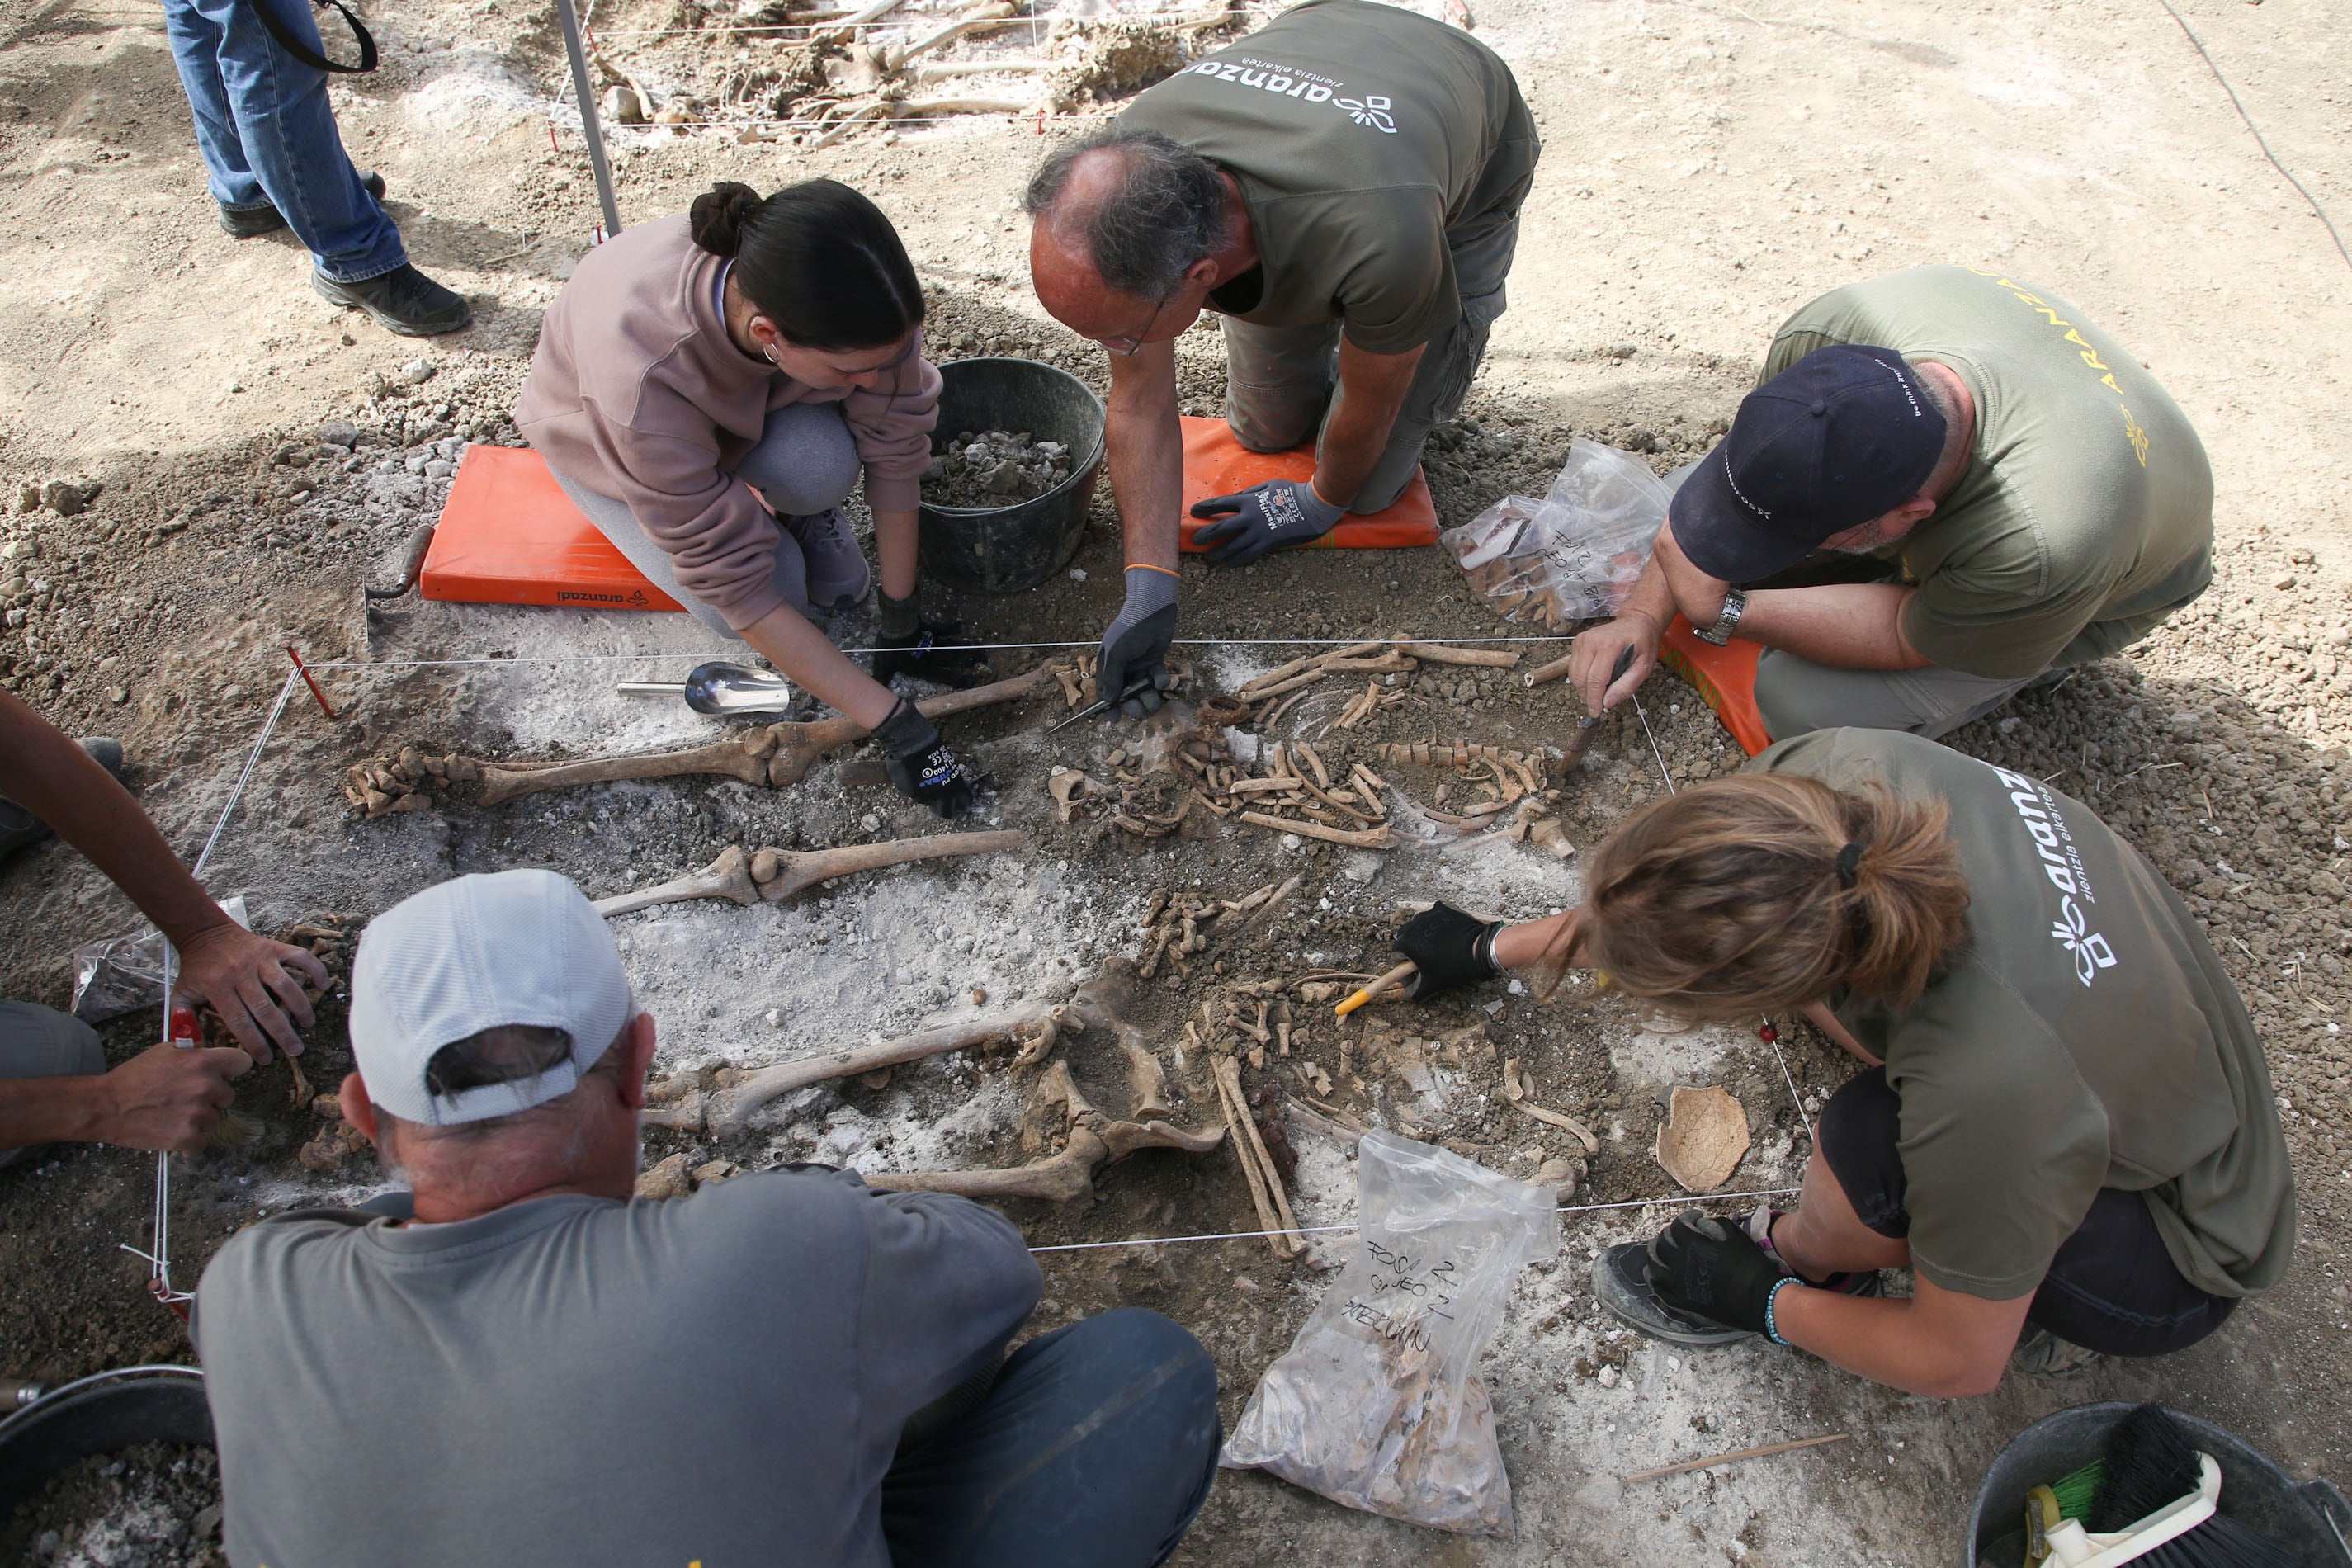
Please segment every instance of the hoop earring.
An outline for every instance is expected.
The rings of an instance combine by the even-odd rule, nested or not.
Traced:
[[[763,355],[771,364],[781,368],[781,361],[772,344],[763,345]]]

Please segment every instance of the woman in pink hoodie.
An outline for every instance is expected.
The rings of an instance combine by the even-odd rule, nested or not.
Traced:
[[[695,201],[688,214],[634,227],[588,254],[548,312],[515,418],[575,503],[637,567],[710,626],[747,642],[795,683],[874,732],[897,786],[948,817],[964,811],[988,781],[943,744],[930,722],[886,684],[898,672],[964,686],[986,674],[978,655],[935,652],[933,645],[971,641],[958,628],[924,626],[916,611],[917,512],[941,378],[921,354],[922,297],[912,265],[891,223],[867,197],[837,182],[817,178],[761,197],[746,185],[724,182]],[[872,574],[839,505],[863,475],[880,560],[879,642],[873,678],[841,654],[814,622],[865,597]]]

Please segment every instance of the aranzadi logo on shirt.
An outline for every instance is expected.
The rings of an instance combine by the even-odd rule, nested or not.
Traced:
[[[1311,103],[1329,103],[1359,124],[1391,135],[1398,132],[1391,97],[1377,94],[1346,95],[1344,82],[1301,68],[1281,66],[1247,56],[1228,59],[1206,59],[1188,68],[1187,72]]]
[[[2091,930],[2086,907],[2096,904],[2084,858],[2059,810],[2054,794],[2037,780],[1987,763],[2010,792],[2010,799],[2036,849],[2046,878],[2060,896],[2050,935],[2072,962],[2077,980],[2088,988],[2100,972],[2116,965],[2117,958],[2104,934]]]

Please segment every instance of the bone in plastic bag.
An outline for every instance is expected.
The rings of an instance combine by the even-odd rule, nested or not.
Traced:
[[[1225,1468],[1260,1468],[1349,1507],[1455,1532],[1508,1535],[1512,1529],[1510,1493],[1485,1390],[1472,1369],[1493,1334],[1519,1268],[1556,1254],[1561,1241],[1553,1188],[1517,1182],[1440,1149],[1376,1130],[1360,1140],[1359,1164],[1360,1232],[1354,1254],[1288,1350],[1262,1376],[1220,1458]]]
[[[1575,622],[1612,616],[1646,563],[1672,491],[1643,461],[1630,454],[1579,437],[1545,499],[1509,495],[1471,521],[1439,536],[1479,594],[1507,620],[1562,628]]]
[[[162,1001],[165,942],[160,931],[145,925],[138,932],[83,945],[70,954],[76,976],[72,1015],[93,1026]],[[220,903],[223,910],[241,927],[251,928],[242,893]]]

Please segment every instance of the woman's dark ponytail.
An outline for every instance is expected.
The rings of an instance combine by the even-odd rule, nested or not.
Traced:
[[[747,185],[727,181],[695,199],[688,215],[694,242],[708,253],[734,258],[733,280],[760,312],[772,321],[785,340],[800,347],[835,353],[877,348],[898,342],[921,324],[925,307],[914,268],[893,225],[872,201],[849,186],[830,179],[811,179],[761,198]]]
[[[694,200],[689,211],[690,235],[698,247],[722,258],[735,258],[740,252],[745,222],[763,203],[754,189],[741,183],[723,182]]]

